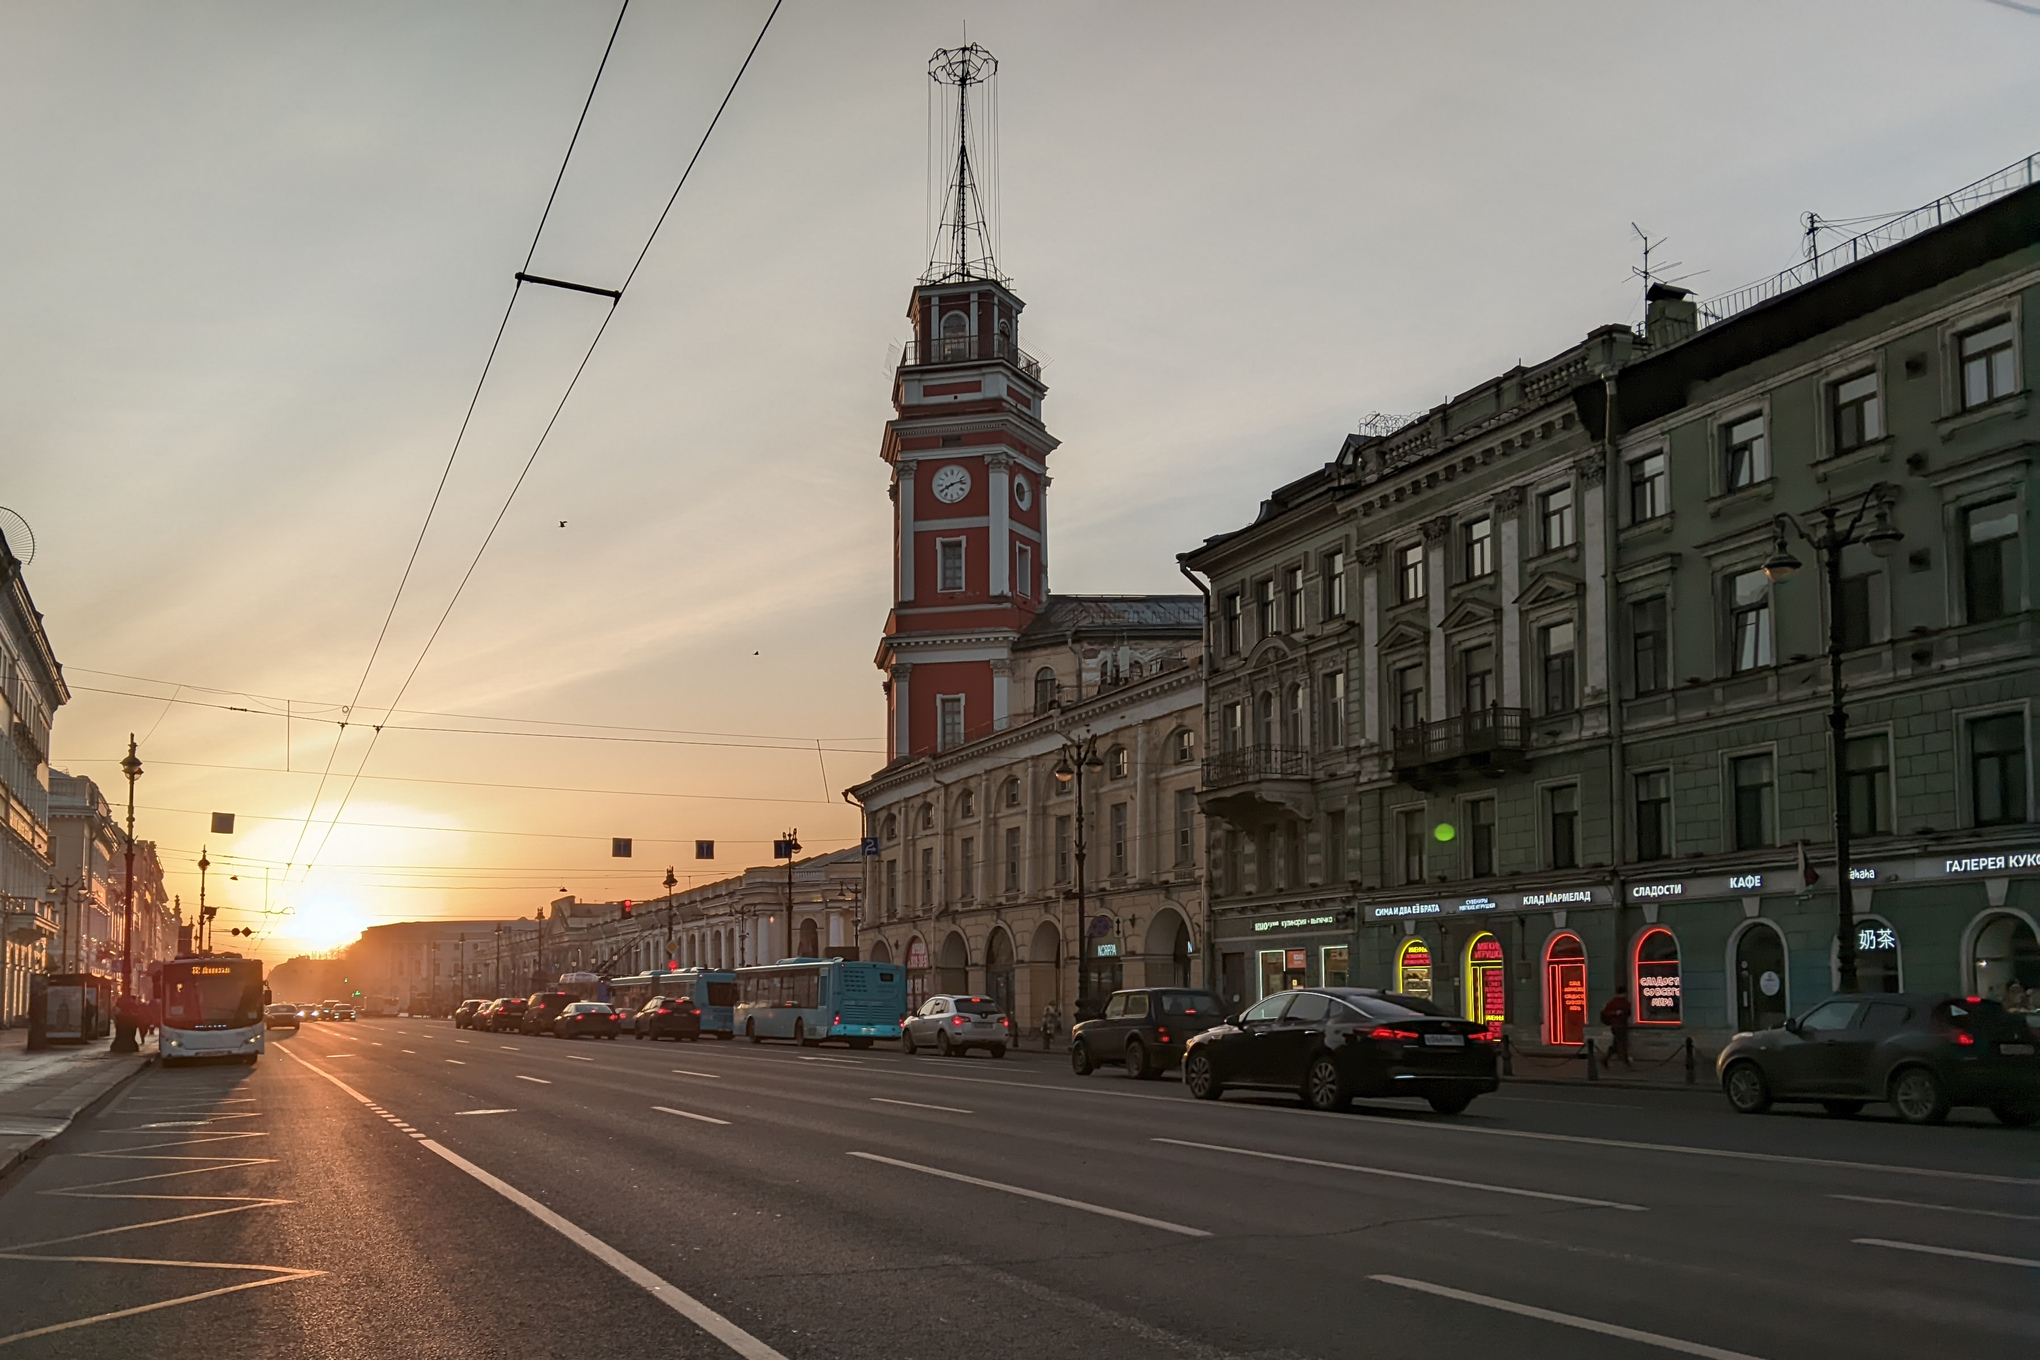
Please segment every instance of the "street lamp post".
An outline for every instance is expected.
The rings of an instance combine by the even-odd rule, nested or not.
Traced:
[[[144,771],[137,755],[137,744],[131,732],[129,750],[120,767],[128,783],[126,819],[121,1002],[113,1052],[136,1052],[139,1048],[132,1020],[128,1018],[132,1008],[132,946],[135,839],[135,783]]]
[[[1086,902],[1086,819],[1084,789],[1084,771],[1102,769],[1103,763],[1096,752],[1097,736],[1068,737],[1052,774],[1067,789],[1073,782],[1076,801],[1074,817],[1074,881],[1079,937],[1079,977],[1076,1020],[1085,1018],[1089,1009],[1092,969],[1091,937]]]
[[[1775,549],[1762,568],[1772,583],[1789,578],[1803,565],[1789,551],[1786,535],[1788,527],[1820,555],[1825,578],[1831,699],[1831,790],[1838,898],[1837,951],[1838,990],[1846,995],[1858,992],[1857,947],[1854,912],[1846,753],[1847,714],[1842,670],[1843,642],[1839,607],[1843,550],[1858,542],[1866,543],[1880,559],[1894,554],[1904,537],[1890,521],[1893,489],[1881,482],[1863,493],[1851,511],[1845,504],[1820,506],[1813,530],[1788,512],[1774,516]],[[1874,512],[1874,522],[1865,530],[1863,521]]]

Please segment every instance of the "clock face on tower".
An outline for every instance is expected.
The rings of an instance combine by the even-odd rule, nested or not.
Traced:
[[[958,464],[950,464],[939,469],[932,478],[931,487],[936,498],[946,504],[955,503],[968,494],[971,484],[971,476],[968,469]]]
[[[1033,491],[1030,483],[1024,474],[1016,474],[1013,479],[1013,494],[1016,505],[1022,510],[1030,509],[1033,499]]]

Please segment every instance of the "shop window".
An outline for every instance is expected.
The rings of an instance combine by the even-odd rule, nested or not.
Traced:
[[[1321,967],[1322,985],[1328,987],[1344,987],[1349,985],[1349,972],[1348,968],[1349,946],[1326,946],[1321,951]]]
[[[2027,820],[2025,716],[2017,711],[1971,720],[1968,724],[1973,822],[1978,826],[2014,824]]]
[[[1567,932],[1553,937],[1546,947],[1544,964],[1545,980],[1543,1038],[1548,1045],[1582,1045],[1585,1040],[1588,1002],[1585,949],[1578,936]]]
[[[1396,992],[1425,999],[1433,997],[1432,956],[1429,947],[1423,939],[1413,937],[1404,941],[1397,953]]]
[[[1466,952],[1464,1001],[1466,1017],[1487,1026],[1491,1035],[1499,1039],[1506,1020],[1506,957],[1500,941],[1490,933],[1482,932],[1469,941]]]
[[[1306,986],[1308,950],[1300,948],[1261,951],[1260,958],[1262,973],[1263,996],[1276,997],[1287,991]]]
[[[1788,1013],[1789,999],[1785,983],[1787,972],[1783,938],[1769,921],[1757,921],[1749,924],[1736,939],[1736,1027],[1742,1031],[1756,1031],[1774,1027],[1782,1023]]]
[[[1971,986],[1975,995],[2001,1003],[2007,1010],[2031,1016],[2040,1000],[2040,943],[2030,922],[2009,913],[1994,913],[1984,919],[1971,950]]]
[[[1856,963],[1857,991],[1864,993],[1896,993],[1903,990],[1899,939],[1895,929],[1881,918],[1865,916],[1856,920]],[[1838,947],[1835,951],[1834,986],[1840,987]]]
[[[1993,621],[2016,611],[2020,597],[2018,565],[2018,510],[2016,500],[2006,499],[1971,508],[1964,513],[1964,573],[1965,621],[1972,623]]]
[[[1682,1022],[1682,979],[1678,943],[1671,931],[1663,927],[1650,927],[1637,938],[1634,951],[1633,1023],[1644,1025],[1676,1025]]]

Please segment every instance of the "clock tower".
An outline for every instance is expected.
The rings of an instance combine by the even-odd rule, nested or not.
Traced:
[[[1011,647],[1045,599],[1047,459],[1058,443],[1043,426],[1040,365],[1018,346],[1022,302],[997,269],[973,163],[972,94],[997,72],[992,54],[975,45],[935,53],[930,79],[955,91],[955,167],[931,264],[912,294],[908,315],[912,331],[895,378],[881,456],[890,469],[894,519],[894,601],[876,659],[887,680],[890,761],[930,753],[1004,729],[1012,711]]]

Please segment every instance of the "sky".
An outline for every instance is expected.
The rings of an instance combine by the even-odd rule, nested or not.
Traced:
[[[667,865],[695,884],[770,860],[770,840],[794,828],[809,852],[853,844],[858,817],[839,792],[881,764],[882,697],[872,659],[890,599],[890,510],[879,448],[909,293],[927,254],[928,55],[970,38],[999,56],[1000,264],[1028,304],[1020,341],[1044,361],[1055,453],[1049,583],[1058,592],[1185,592],[1174,555],[1251,519],[1263,494],[1325,462],[1369,412],[1415,412],[1641,311],[1637,226],[1665,242],[1653,259],[1705,298],[1777,272],[1799,259],[1801,213],[1840,219],[1903,211],[2040,150],[2040,6],[1993,0],[1323,4],[785,2],[527,477],[509,494],[610,304],[587,294],[522,291],[400,600],[390,609],[617,14],[601,4],[15,4],[0,9],[0,271],[0,500],[34,529],[27,579],[74,694],[55,722],[53,765],[116,787],[128,733],[140,741],[137,834],[160,843],[174,894],[195,903],[201,849],[223,926],[254,926],[265,957],[338,947],[365,926],[421,917],[516,918],[569,891],[586,900],[657,897]],[[625,277],[771,6],[633,0],[532,262],[533,272],[614,287]]]

